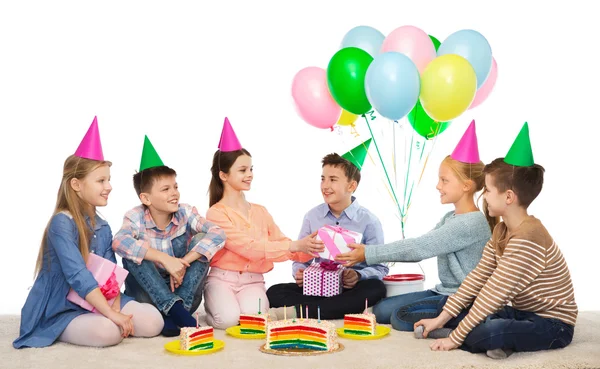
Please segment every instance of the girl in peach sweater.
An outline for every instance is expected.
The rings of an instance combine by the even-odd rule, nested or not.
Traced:
[[[263,274],[273,269],[274,263],[289,260],[305,262],[315,257],[308,253],[322,252],[324,248],[322,242],[315,240],[316,232],[300,240],[293,241],[282,233],[265,207],[247,201],[243,192],[250,189],[253,177],[252,159],[250,153],[241,147],[227,119],[226,118],[219,148],[215,153],[211,170],[212,176],[209,190],[210,208],[205,216],[208,220],[220,226],[225,232],[227,237],[225,247],[216,254],[211,261],[211,269],[208,276],[204,293],[208,324],[216,328],[224,329],[238,324],[239,315],[257,313],[260,299],[260,312],[267,312],[269,308]]]

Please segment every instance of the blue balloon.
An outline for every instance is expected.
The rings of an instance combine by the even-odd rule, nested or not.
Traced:
[[[347,32],[342,41],[341,48],[354,47],[359,48],[370,54],[373,58],[379,54],[385,37],[382,33],[374,28],[367,26],[357,26]]]
[[[392,120],[399,120],[408,114],[417,102],[420,92],[420,75],[416,66],[409,57],[401,53],[391,51],[383,53],[374,58],[367,71],[365,78],[365,88],[368,100],[376,111],[382,116]]]
[[[452,34],[442,42],[438,50],[437,55],[454,54],[460,55],[470,62],[475,71],[477,79],[477,88],[480,88],[485,82],[491,70],[492,64],[492,52],[490,44],[484,36],[478,32],[473,30],[461,30]]]

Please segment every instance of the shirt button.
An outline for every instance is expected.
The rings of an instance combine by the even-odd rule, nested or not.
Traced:
[[[96,238],[96,234],[95,233],[93,237]]]

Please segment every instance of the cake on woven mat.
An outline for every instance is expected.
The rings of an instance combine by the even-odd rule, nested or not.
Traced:
[[[268,315],[264,314],[240,314],[239,320],[240,324],[240,334],[266,334],[266,326],[268,319]]]
[[[187,327],[181,328],[180,337],[180,350],[189,351],[194,351],[212,349],[214,346],[214,332],[213,327],[208,326],[206,327]]]
[[[370,313],[364,313],[362,314],[346,314],[344,317],[344,324],[343,328],[345,334],[366,335],[375,335],[376,319],[374,314]]]
[[[339,345],[337,341],[337,332],[334,324],[330,322],[313,319],[290,319],[286,320],[282,320],[267,322],[267,328],[266,347],[273,350],[300,349],[316,351],[333,351],[338,349]]]

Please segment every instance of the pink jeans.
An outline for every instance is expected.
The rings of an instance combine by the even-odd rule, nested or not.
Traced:
[[[259,273],[254,273],[230,271],[212,267],[209,273],[204,291],[205,305],[207,316],[207,323],[217,329],[225,329],[229,327],[239,325],[239,314],[254,314],[258,313],[260,298],[260,312],[267,314],[269,307],[263,275]]]

